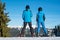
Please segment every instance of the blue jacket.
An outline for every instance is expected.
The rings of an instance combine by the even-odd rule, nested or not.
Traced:
[[[25,23],[26,22],[31,22],[31,20],[32,14],[30,10],[26,11],[27,10],[24,10],[22,16],[22,17]]]
[[[37,13],[37,18],[38,22],[44,22],[45,18],[43,11],[41,11]]]

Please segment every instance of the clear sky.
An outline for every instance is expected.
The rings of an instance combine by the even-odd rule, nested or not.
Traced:
[[[37,12],[38,7],[42,7],[44,12],[46,16],[45,26],[49,28],[54,28],[54,26],[60,24],[60,0],[3,0],[1,1],[6,3],[6,11],[4,12],[9,12],[9,14],[8,14],[10,19],[12,20],[8,23],[8,26],[23,26],[23,22],[22,17],[23,10],[25,10],[25,6],[28,5],[30,5],[30,9],[31,9],[33,15],[32,20],[32,24],[35,25],[36,25],[36,14],[38,11]]]

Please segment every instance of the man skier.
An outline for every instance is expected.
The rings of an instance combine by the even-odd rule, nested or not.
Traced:
[[[45,27],[44,20],[45,22],[45,14],[44,14],[41,6],[40,8],[39,6],[37,15],[36,19],[38,27],[37,30],[37,36],[39,36],[40,30],[40,26],[41,24],[44,31],[45,35],[47,35],[47,31]]]
[[[23,12],[22,16],[24,23],[21,33],[21,36],[24,36],[26,25],[28,24],[30,28],[31,36],[33,36],[33,31],[31,18],[32,18],[32,15],[29,5],[26,5],[26,8]]]

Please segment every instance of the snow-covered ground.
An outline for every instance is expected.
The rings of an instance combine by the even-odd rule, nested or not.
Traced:
[[[4,38],[6,37],[1,37],[0,40],[60,40],[60,37],[8,37]]]

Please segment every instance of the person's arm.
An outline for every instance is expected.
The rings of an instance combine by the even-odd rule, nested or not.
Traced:
[[[38,14],[36,17],[36,21],[38,21]]]
[[[30,9],[31,17],[33,16],[33,15]]]
[[[22,18],[24,21],[24,12],[23,10]]]
[[[45,19],[45,14],[43,14],[43,19],[45,22],[46,17]]]

